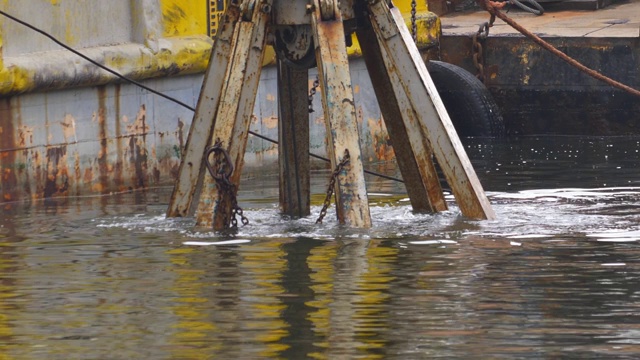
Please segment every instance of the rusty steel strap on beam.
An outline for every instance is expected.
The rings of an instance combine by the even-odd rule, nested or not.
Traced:
[[[622,90],[636,96],[640,97],[640,90],[631,87],[615,80],[601,73],[586,66],[562,52],[535,34],[526,29],[515,21],[499,10],[504,6],[504,3],[487,0],[478,0],[481,6],[493,16],[499,18],[512,27],[545,49],[577,69],[598,80],[602,81],[611,86]]]
[[[177,99],[158,91],[130,78],[125,76],[110,68],[94,60],[69,46],[45,31],[40,29],[33,25],[15,17],[1,10],[0,11],[0,15],[4,16],[30,29],[43,35],[51,40],[58,45],[98,67],[112,74],[121,80],[145,90],[155,95],[159,96],[175,103],[191,111],[195,112],[195,108]],[[364,172],[370,175],[402,183],[405,182],[401,179],[367,170],[365,168]],[[249,130],[249,134],[274,144],[278,144],[277,141],[265,136]],[[326,162],[331,162],[328,158],[309,152],[309,156]]]

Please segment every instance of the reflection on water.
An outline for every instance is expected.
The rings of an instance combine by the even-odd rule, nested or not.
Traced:
[[[194,228],[192,219],[167,219],[163,216],[170,189],[44,204],[3,204],[0,228],[0,358],[200,359],[305,358],[457,358],[472,359],[501,358],[636,358],[640,348],[639,306],[640,248],[638,161],[639,138],[567,138],[561,137],[493,141],[469,140],[469,154],[499,218],[495,221],[471,221],[462,217],[452,201],[449,211],[433,215],[412,213],[400,184],[371,178],[373,229],[353,230],[338,226],[330,212],[323,225],[313,224],[321,203],[316,200],[312,218],[291,220],[278,215],[276,178],[259,177],[242,184],[241,203],[251,223],[234,233],[220,234]],[[322,196],[327,173],[314,178],[314,191]]]

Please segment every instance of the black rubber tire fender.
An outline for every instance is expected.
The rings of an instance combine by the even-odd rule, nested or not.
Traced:
[[[510,2],[511,3],[515,5],[519,8],[525,11],[539,16],[544,14],[544,8],[535,0],[509,0]],[[532,6],[525,4],[525,2],[532,5]]]
[[[479,79],[461,67],[445,62],[430,60],[428,64],[428,70],[459,137],[503,137],[505,133],[504,121],[499,108],[490,92]]]

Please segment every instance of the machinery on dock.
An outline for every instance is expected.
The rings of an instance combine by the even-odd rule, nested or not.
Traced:
[[[416,46],[399,10],[389,0],[305,0],[293,1],[271,0],[231,0],[221,19],[175,186],[167,212],[168,217],[196,215],[198,226],[213,226],[217,231],[237,225],[236,214],[242,216],[236,197],[266,45],[273,44],[276,49],[278,68],[280,201],[283,212],[296,217],[310,214],[309,205],[308,69],[317,65],[327,134],[327,144],[334,175],[337,216],[340,223],[363,228],[372,226],[360,149],[355,107],[346,47],[352,33],[356,34],[386,124],[414,211],[437,212],[447,208],[433,161],[434,155],[464,215],[478,219],[493,219],[495,215],[465,152]]]

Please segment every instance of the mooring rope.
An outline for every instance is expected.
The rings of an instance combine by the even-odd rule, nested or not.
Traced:
[[[38,28],[3,11],[0,9],[0,14],[24,26],[45,36],[63,48],[71,52],[98,67],[131,84],[139,87],[153,94],[157,95],[175,103],[191,111],[196,112],[195,108],[177,99],[160,92],[130,78],[96,61],[67,45],[50,34],[45,31]],[[393,181],[404,183],[402,179],[397,178],[372,171],[364,169],[364,173]],[[278,141],[249,130],[249,134],[277,145]],[[309,152],[309,156],[326,162],[331,162],[328,158]]]
[[[503,7],[504,3],[487,0],[479,0],[486,10],[493,16],[499,18],[512,27],[548,51],[562,59],[564,61],[590,76],[604,82],[609,85],[625,91],[633,95],[640,97],[640,91],[617,81],[603,74],[584,65],[561,51],[535,34],[526,29],[498,9]],[[493,25],[491,21],[489,26]]]

